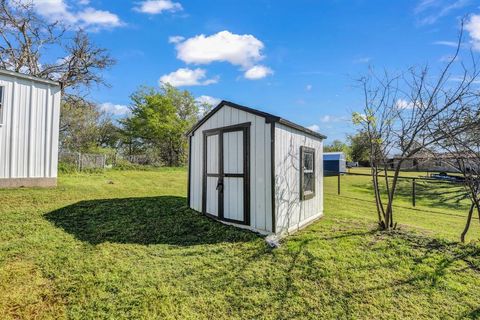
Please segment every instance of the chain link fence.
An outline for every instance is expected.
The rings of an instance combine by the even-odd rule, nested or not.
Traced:
[[[114,167],[130,169],[151,166],[157,167],[165,165],[164,164],[159,157],[151,154],[130,155],[110,154],[104,154],[86,153],[66,151],[59,151],[59,164],[64,171],[102,170],[106,168],[112,168]]]
[[[87,169],[104,169],[106,166],[107,156],[103,154],[95,154],[63,151],[59,153],[59,162],[65,164],[75,167],[79,171]]]

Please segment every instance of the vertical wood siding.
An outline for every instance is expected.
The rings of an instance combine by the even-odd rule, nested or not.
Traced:
[[[190,207],[198,211],[202,211],[203,137],[203,131],[210,129],[248,122],[251,122],[250,134],[250,226],[254,229],[259,231],[268,232],[272,231],[271,197],[270,144],[270,124],[265,123],[265,118],[248,113],[228,106],[224,106],[202,125],[196,130],[194,135],[191,140],[191,174],[190,197]],[[229,208],[226,203],[225,210]]]
[[[57,176],[58,156],[58,141],[60,102],[60,87],[29,80],[17,78],[5,75],[0,75],[0,85],[4,86],[3,109],[2,119],[0,119],[0,178],[53,178]]]
[[[281,124],[276,124],[275,129],[275,198],[276,220],[276,233],[289,232],[294,231],[310,220],[322,214],[323,210],[323,143],[321,139],[315,138],[296,130]],[[315,195],[312,199],[300,201],[300,146],[305,146],[315,149]]]

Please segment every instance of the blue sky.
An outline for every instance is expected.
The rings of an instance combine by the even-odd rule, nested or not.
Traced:
[[[367,72],[369,66],[397,71],[413,65],[429,64],[434,67],[441,66],[443,58],[454,50],[451,45],[457,38],[460,17],[469,14],[469,24],[465,40],[476,50],[480,49],[480,2],[476,0],[399,0],[395,1],[375,0],[299,0],[295,1],[277,0],[208,1],[166,0],[134,1],[68,0],[35,0],[40,13],[87,28],[96,44],[107,48],[118,63],[103,75],[111,87],[92,88],[89,97],[121,117],[129,103],[129,95],[141,85],[158,86],[159,80],[168,81],[192,92],[194,96],[213,101],[224,99],[276,114],[305,126],[311,127],[329,136],[329,141],[352,132],[350,121],[351,112],[360,108],[362,100],[361,92],[356,88],[354,79]]]

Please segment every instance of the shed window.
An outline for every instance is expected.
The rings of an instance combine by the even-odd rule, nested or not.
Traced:
[[[302,200],[305,200],[313,198],[315,194],[315,150],[304,146],[302,146],[301,149],[301,193],[300,195]]]
[[[0,125],[3,124],[4,108],[4,87],[2,86],[0,86]]]

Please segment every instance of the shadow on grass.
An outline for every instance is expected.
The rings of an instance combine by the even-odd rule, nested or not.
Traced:
[[[390,288],[397,288],[397,290],[410,291],[418,290],[418,287],[436,287],[448,274],[453,272],[457,273],[468,271],[476,273],[480,273],[480,247],[476,244],[471,244],[465,245],[450,241],[429,238],[421,235],[417,235],[409,232],[395,231],[392,232],[379,234],[383,240],[391,243],[391,249],[400,244],[405,245],[409,248],[417,250],[424,254],[412,258],[416,265],[421,266],[428,266],[431,268],[419,268],[407,277],[403,279],[397,279],[393,281],[376,286],[353,290],[344,294],[348,296],[359,294],[363,295],[367,292],[376,291],[381,291]],[[471,314],[476,315],[479,310],[474,310]],[[459,267],[458,262],[463,262],[463,267]]]
[[[468,195],[464,188],[461,185],[448,183],[440,181],[417,181],[416,188],[416,200],[418,204],[436,208],[449,209],[458,209],[464,199],[468,199]],[[397,197],[411,202],[412,196],[412,184],[410,181],[400,180],[398,184],[396,193]],[[373,197],[373,187],[371,183],[365,183],[353,183],[352,186],[363,193],[371,194]],[[382,185],[382,193],[385,191]]]
[[[108,242],[125,244],[127,243],[147,245],[152,244],[164,244],[184,246],[228,242],[246,242],[255,240],[259,237],[252,232],[240,230],[234,227],[225,225],[208,218],[188,208],[184,197],[168,196],[158,196],[160,197],[109,199],[82,201],[46,214],[45,218],[56,226],[75,236],[79,240],[93,244]]]
[[[473,310],[467,314],[466,313],[465,318],[470,319],[480,319],[480,308]]]
[[[400,208],[418,212],[425,213],[429,213],[447,216],[453,217],[457,217],[462,219],[466,219],[466,214],[464,215],[457,213],[453,213],[439,211],[430,209],[426,206],[424,206],[414,207],[400,204],[399,205],[397,201],[393,206],[396,208]],[[371,199],[367,199],[359,197],[348,196],[343,194],[339,196],[335,193],[327,193],[326,191],[325,195],[330,196],[337,196],[343,198],[354,200],[371,204],[372,206],[376,206],[375,205],[373,194]]]

